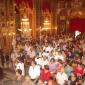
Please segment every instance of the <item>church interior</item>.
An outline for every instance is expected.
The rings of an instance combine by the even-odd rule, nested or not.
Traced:
[[[33,37],[31,38],[36,39],[39,34],[42,30],[44,31],[48,31],[49,29],[49,33],[52,35],[55,31],[55,33],[62,32],[66,32],[71,31],[69,32],[74,32],[76,29],[80,31],[85,32],[85,4],[84,6],[85,0],[3,0],[1,1],[0,2],[0,17],[1,15],[0,22],[0,42],[0,48],[5,48],[9,50],[11,49],[12,38],[21,35],[23,37]],[[76,26],[73,25],[77,24],[76,25]],[[78,25],[79,22],[79,27]]]

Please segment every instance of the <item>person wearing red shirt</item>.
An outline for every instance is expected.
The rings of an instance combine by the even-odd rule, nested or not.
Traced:
[[[79,79],[82,78],[83,74],[83,68],[80,63],[78,63],[74,70],[77,75],[77,76]]]
[[[51,74],[49,70],[49,66],[47,65],[45,65],[43,70],[41,72],[41,76],[44,80],[46,83],[50,80]]]

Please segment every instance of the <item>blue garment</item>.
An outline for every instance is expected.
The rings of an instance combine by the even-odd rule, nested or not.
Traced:
[[[65,72],[67,75],[69,77],[73,71],[73,68],[71,66],[67,65],[64,70],[65,70]]]

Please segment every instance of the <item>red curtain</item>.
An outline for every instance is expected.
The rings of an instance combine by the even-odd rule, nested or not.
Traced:
[[[26,6],[31,8],[32,10],[33,6],[33,0],[17,0],[15,1],[18,6],[20,6],[18,5],[23,3],[21,2],[25,2]]]
[[[21,2],[22,4],[22,0],[15,0],[15,2],[18,6]]]
[[[82,32],[85,32],[85,19],[77,18],[73,19],[71,19],[69,23],[69,31],[72,32],[76,32],[74,31],[78,30]]]
[[[33,0],[25,0],[27,7],[31,7],[29,8],[33,9]]]
[[[51,11],[51,4],[49,0],[43,0],[42,5],[42,9],[43,11],[47,11],[47,9],[50,13]]]

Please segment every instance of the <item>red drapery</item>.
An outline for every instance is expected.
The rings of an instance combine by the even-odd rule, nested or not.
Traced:
[[[22,0],[15,0],[15,3],[19,6],[20,3],[22,3]]]
[[[20,4],[24,1],[27,7],[30,7],[32,10],[33,6],[33,0],[17,0],[15,1],[18,7],[19,5]]]
[[[51,11],[51,4],[49,0],[43,0],[42,5],[42,11],[47,11],[47,9],[50,13]]]
[[[25,0],[25,1],[27,5],[28,8],[29,6],[32,10],[33,6],[33,0]]]
[[[77,18],[73,19],[71,19],[69,23],[69,31],[72,32],[76,32],[74,31],[78,30],[82,32],[85,32],[85,19]]]

